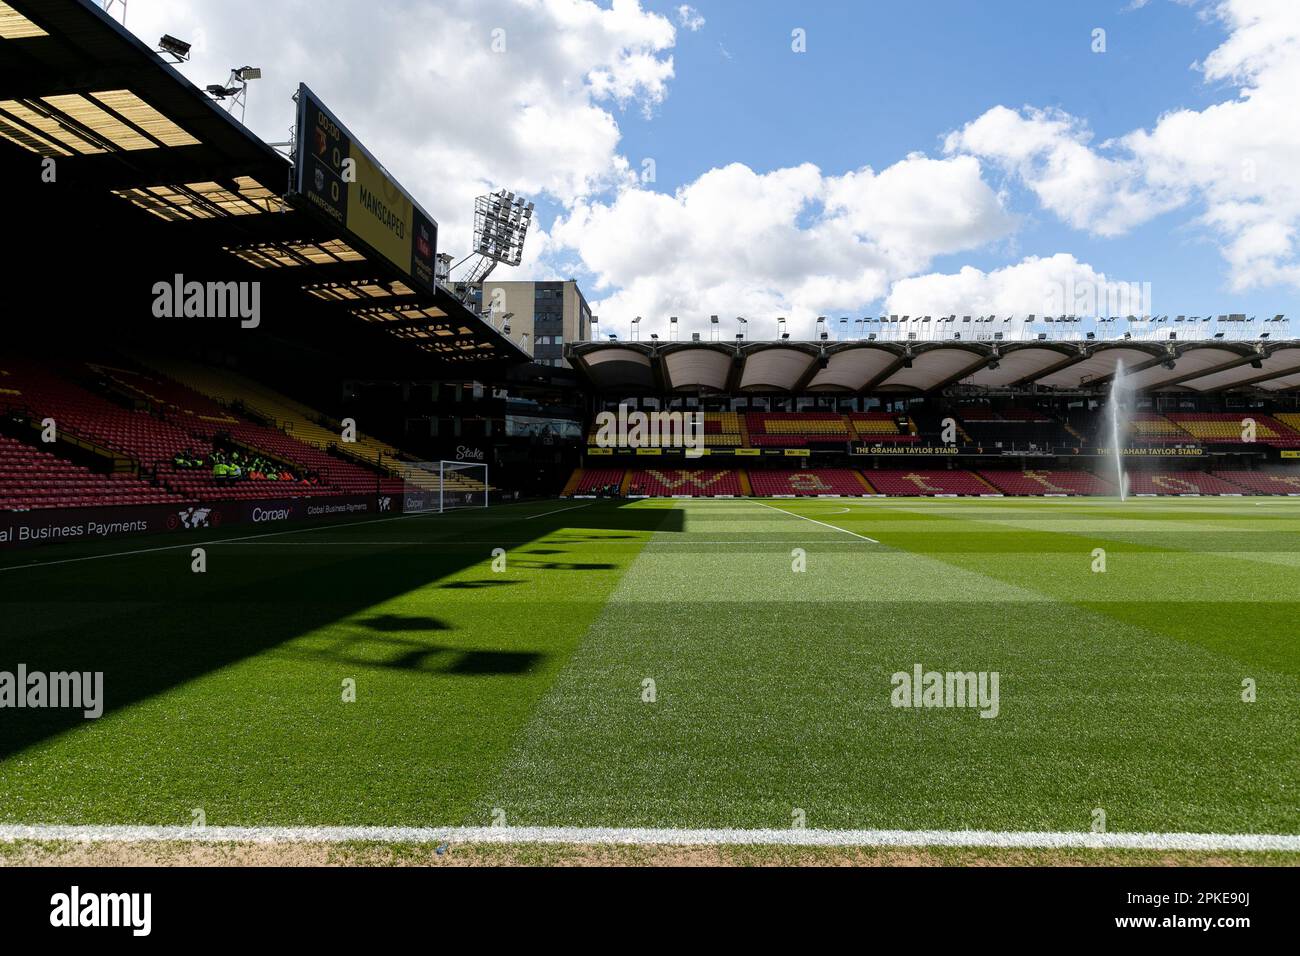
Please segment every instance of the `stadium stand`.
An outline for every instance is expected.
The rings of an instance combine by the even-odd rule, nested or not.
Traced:
[[[882,494],[894,496],[977,495],[988,495],[999,494],[998,490],[970,471],[919,469],[909,470],[879,469],[869,470],[864,473],[870,485]]]
[[[394,476],[399,472],[394,460],[409,459],[400,449],[359,431],[355,443],[340,443],[341,423],[333,422],[327,416],[268,387],[233,371],[213,368],[174,358],[150,356],[142,360],[147,366],[174,381],[188,383],[192,389],[220,403],[219,409],[245,410],[254,417],[272,424],[278,429],[291,434],[295,439],[321,450],[334,449],[380,467]]]
[[[1225,494],[1241,495],[1247,492],[1244,488],[1207,473],[1191,471],[1157,472],[1130,471],[1127,475],[1130,493],[1142,495],[1169,495],[1192,494],[1216,495]]]
[[[734,447],[742,445],[743,439],[740,423],[740,416],[734,412],[705,412],[703,420],[704,428],[704,442],[706,447]]]
[[[684,495],[702,497],[717,495],[739,495],[743,494],[739,475],[736,471],[726,470],[661,469],[634,470],[628,475],[627,490],[629,494],[656,497],[667,497]]]
[[[845,444],[852,438],[848,423],[843,415],[827,412],[812,412],[794,413],[777,412],[773,413],[747,413],[746,426],[751,446],[799,447],[816,444]]]
[[[1063,446],[1079,446],[1080,438],[1063,423],[1037,409],[1025,408],[1012,408],[997,410],[985,405],[969,405],[960,407],[955,411],[964,431],[974,444],[985,447],[1019,448]]]
[[[183,428],[144,408],[130,408],[119,405],[74,384],[47,366],[19,358],[5,359],[6,393],[0,399],[4,406],[16,410],[30,411],[38,420],[49,417],[55,420],[59,433],[77,436],[127,456],[142,467],[149,468],[170,458],[188,446],[196,445],[195,437]]]
[[[1243,421],[1248,418],[1255,421],[1255,443],[1281,448],[1300,448],[1300,434],[1282,422],[1263,414],[1252,412],[1237,413],[1169,413],[1168,418],[1200,441],[1213,444],[1245,444]]]
[[[54,508],[182,503],[184,498],[148,484],[129,474],[100,474],[4,435],[0,435],[0,510],[24,511],[46,508]]]
[[[1300,495],[1300,469],[1261,469],[1257,471],[1231,470],[1217,470],[1212,473],[1214,477],[1238,486],[1250,493],[1268,495]]]
[[[118,364],[72,364],[59,369],[16,358],[5,360],[5,392],[0,397],[0,406],[31,412],[36,418],[54,417],[60,432],[76,436],[129,457],[143,474],[153,474],[168,489],[189,497],[225,500],[264,497],[302,497],[332,494],[362,494],[386,489],[378,474],[333,456],[277,430],[244,421],[206,397],[178,383]],[[209,473],[176,467],[173,458],[187,450],[208,461],[217,445],[228,442],[292,468],[298,479],[312,472],[319,478],[315,485],[300,482],[258,483],[217,479]],[[109,400],[114,395],[125,404]],[[103,395],[89,389],[103,389]]]
[[[1166,417],[1154,412],[1137,412],[1130,416],[1129,429],[1127,441],[1134,445],[1190,444],[1195,442],[1194,435]],[[1098,420],[1099,440],[1100,444],[1109,444],[1109,438],[1105,433],[1107,426],[1102,415]]]
[[[853,470],[847,469],[816,469],[771,471],[765,470],[751,470],[748,474],[753,493],[760,496],[792,495],[801,496],[831,495],[858,496],[871,493],[859,474]]]
[[[584,471],[576,485],[573,493],[580,494],[595,494],[604,493],[609,489],[613,488],[613,493],[617,493],[623,480],[625,470],[621,468],[612,469],[592,469]]]
[[[1116,493],[1113,485],[1086,471],[1080,470],[981,470],[978,474],[1002,492],[1009,495],[1110,495]]]
[[[920,441],[920,436],[913,433],[899,423],[899,416],[891,413],[879,412],[850,413],[847,417],[854,434],[861,439],[870,443],[912,443]]]
[[[1273,416],[1278,421],[1296,433],[1300,434],[1300,412],[1282,412]]]

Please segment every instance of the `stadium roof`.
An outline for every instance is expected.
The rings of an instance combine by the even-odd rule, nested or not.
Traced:
[[[565,351],[574,368],[595,390],[608,393],[764,393],[924,394],[955,386],[992,389],[1035,388],[1063,391],[1094,391],[1107,385],[1121,361],[1134,385],[1143,390],[1199,393],[1251,388],[1276,393],[1300,388],[1300,340],[1162,342],[1121,339],[1108,341],[924,342],[885,341],[799,342],[790,341],[651,343],[613,341],[572,344]]]
[[[126,213],[154,224],[131,234],[143,237],[141,255],[149,255],[151,245],[193,244],[241,261],[230,266],[245,275],[305,292],[427,353],[439,365],[467,373],[466,363],[527,361],[530,356],[439,285],[432,294],[412,289],[385,259],[349,245],[341,228],[285,202],[291,164],[90,0],[0,0],[0,154],[14,155],[14,148],[57,159],[58,180],[119,198]]]

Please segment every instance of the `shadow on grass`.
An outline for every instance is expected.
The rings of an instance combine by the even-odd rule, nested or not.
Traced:
[[[357,623],[382,633],[354,634],[332,640],[327,647],[284,647],[276,652],[277,656],[312,662],[346,665],[350,667],[391,669],[429,674],[480,675],[526,673],[547,655],[539,652],[511,651],[454,647],[407,637],[393,636],[398,631],[412,633],[452,630],[449,625],[439,620],[422,616],[384,615],[385,625],[379,630],[370,626],[375,619],[364,619]]]
[[[439,586],[444,589],[450,589],[467,590],[482,589],[517,584],[522,582],[510,580],[502,580],[482,579],[484,580],[462,581],[449,582]]]
[[[506,540],[549,537],[573,526],[621,531],[682,531],[685,517],[673,509],[635,509],[612,503],[565,514],[514,518],[508,509],[486,512],[491,524],[461,521],[440,526],[436,516],[326,530],[335,543],[357,534],[357,540],[373,542],[378,534],[392,534],[394,550],[328,548],[261,549],[236,542],[221,544],[214,533],[188,537],[180,548],[175,536],[29,550],[6,564],[61,560],[97,553],[111,555],[137,548],[137,552],[77,563],[23,567],[0,575],[0,670],[14,672],[21,662],[31,672],[103,672],[104,713],[109,714],[281,645],[310,632],[459,573],[488,558],[469,549],[443,546],[460,540],[481,540],[486,527]],[[447,672],[466,674],[521,674],[536,662],[531,655],[422,646],[400,649],[385,666],[427,670],[436,654]],[[85,723],[81,708],[6,709],[0,712],[0,759]],[[435,619],[380,615],[367,621],[374,634],[446,629]],[[191,573],[189,546],[208,542],[207,573]],[[536,569],[593,570],[615,568],[615,564],[540,564]],[[413,522],[428,523],[419,529],[428,546],[417,549],[401,537],[416,527]]]

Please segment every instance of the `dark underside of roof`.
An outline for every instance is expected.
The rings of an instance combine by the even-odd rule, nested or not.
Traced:
[[[414,290],[400,271],[315,214],[286,202],[291,166],[286,160],[88,0],[8,0],[0,6],[0,50],[0,173],[4,187],[5,337],[72,344],[79,340],[219,339],[234,335],[297,340],[323,352],[347,357],[357,371],[416,378],[493,378],[529,356],[440,286],[432,293]],[[154,317],[155,286],[180,274],[189,283],[259,282],[261,323],[256,329],[240,327],[238,319],[161,319]]]

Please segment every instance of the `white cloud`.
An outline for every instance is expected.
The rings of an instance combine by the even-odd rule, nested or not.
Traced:
[[[194,43],[193,60],[179,69],[199,86],[224,81],[232,65],[261,65],[265,77],[251,85],[247,125],[269,141],[287,140],[293,120],[292,94],[299,80],[306,82],[441,223],[440,245],[454,253],[469,246],[473,196],[503,186],[533,197],[548,196],[565,205],[622,181],[631,174],[619,148],[618,110],[634,106],[649,110],[665,100],[673,73],[674,26],[666,17],[643,10],[637,0],[614,0],[607,8],[587,0],[387,0],[383,3],[342,2],[325,5],[304,0],[227,0],[218,6],[196,0],[133,0],[126,23],[150,45],[165,31]]]
[[[706,22],[704,17],[694,8],[686,4],[682,4],[676,8],[678,23],[684,28],[692,32],[696,32],[702,28]]]
[[[1036,195],[1042,205],[1073,227],[1104,236],[1118,235],[1183,202],[1180,197],[1156,195],[1141,182],[1141,168],[1135,160],[1110,158],[1089,146],[1090,133],[1082,122],[1060,111],[1027,109],[1020,113],[999,105],[947,137],[944,150],[949,154],[968,153],[991,161],[1018,176]]]
[[[610,202],[581,203],[551,229],[554,250],[571,250],[597,278],[596,288],[587,290],[604,328],[626,331],[627,321],[639,313],[655,328],[671,315],[681,316],[684,332],[704,330],[709,313],[773,323],[778,314],[790,317],[793,333],[807,333],[818,312],[856,306],[881,298],[892,280],[928,265],[934,256],[977,247],[1007,235],[1015,225],[999,198],[981,178],[978,163],[968,156],[936,161],[914,154],[877,174],[868,168],[828,177],[810,163],[760,174],[740,163],[709,171],[671,196],[634,187],[623,190]],[[772,329],[754,328],[754,334],[771,334]]]
[[[1016,264],[986,272],[966,265],[956,274],[930,274],[903,278],[892,285],[883,311],[890,314],[931,315],[966,314],[1040,315],[1141,315],[1150,312],[1149,295],[1141,284],[1112,279],[1066,252],[1043,258],[1031,256]]]
[[[1295,94],[1300,88],[1300,4],[1292,0],[1222,0],[1208,10],[1227,27],[1229,35],[1200,65],[1206,81],[1231,83],[1238,95],[1199,111],[1182,109],[1160,116],[1150,130],[1139,129],[1113,141],[1093,146],[1085,123],[1064,113],[1027,108],[1018,112],[998,105],[946,139],[949,154],[971,153],[1014,173],[1033,191],[1043,206],[1072,226],[1106,237],[1121,234],[1165,211],[1192,204],[1202,207],[1197,221],[1217,238],[1235,291],[1283,283],[1300,289],[1300,115]]]

